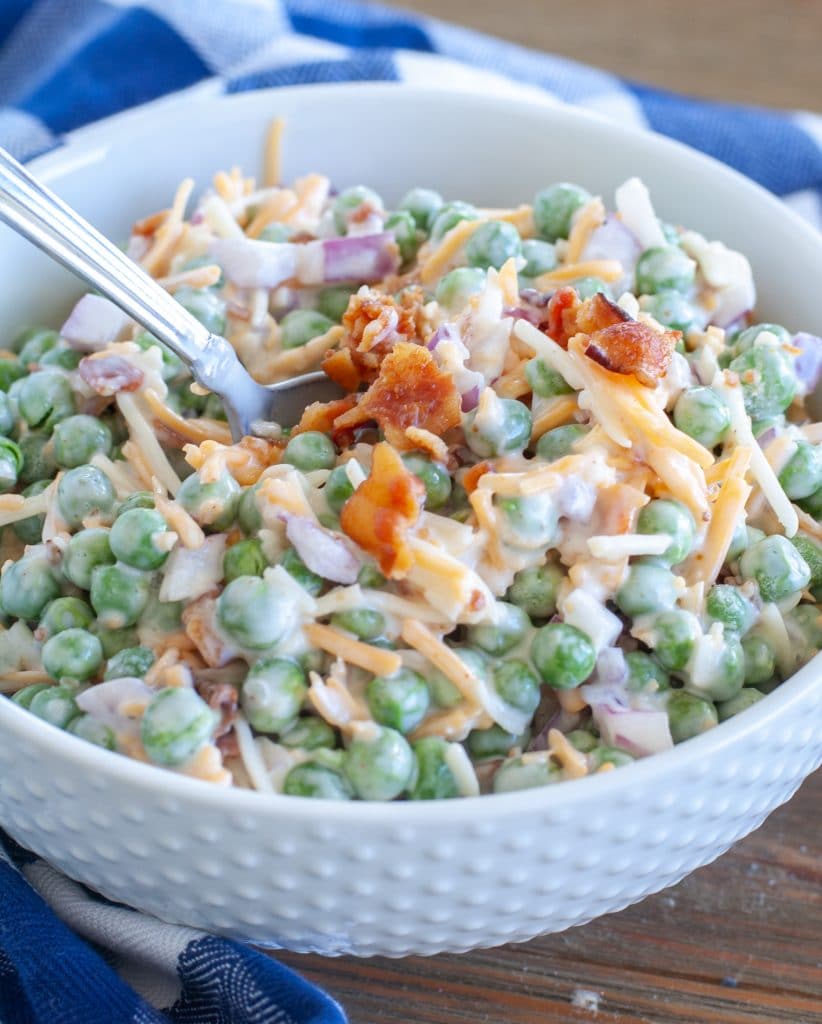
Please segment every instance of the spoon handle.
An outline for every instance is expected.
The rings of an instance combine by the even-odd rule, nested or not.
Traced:
[[[98,290],[172,350],[191,370],[197,380],[206,387],[218,391],[227,371],[236,372],[238,361],[232,348],[224,339],[212,334],[179,304],[141,268],[33,176],[8,153],[0,147],[0,219]]]

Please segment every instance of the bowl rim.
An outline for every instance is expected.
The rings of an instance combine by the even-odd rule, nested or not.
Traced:
[[[614,771],[527,790],[446,800],[388,802],[350,801],[323,800],[216,785],[98,747],[45,722],[8,700],[0,700],[0,731],[7,730],[65,760],[84,773],[185,801],[189,805],[205,805],[231,814],[246,811],[278,817],[316,818],[319,806],[324,817],[342,825],[358,823],[389,826],[436,824],[444,818],[459,826],[476,821],[478,801],[497,817],[515,817],[531,812],[548,812],[587,800],[607,799],[611,792],[636,782],[638,792],[642,783],[690,768],[765,729],[770,720],[786,716],[808,697],[822,675],[822,651],[763,700],[719,726],[665,752],[645,757]],[[633,145],[640,164],[645,151],[652,150],[704,167],[754,200],[786,218],[793,229],[818,248],[822,267],[822,236],[772,193],[716,159],[652,131],[617,123],[601,114],[546,97],[544,104],[537,99],[392,83],[338,83],[269,88],[229,94],[206,92],[199,86],[111,116],[67,134],[62,145],[32,160],[29,165],[47,181],[64,172],[93,164],[112,143],[111,134],[123,134],[183,105],[254,107],[262,101],[310,95],[316,101],[348,94],[379,100],[454,104],[481,108],[490,119],[514,111],[557,123],[588,122],[600,133]]]

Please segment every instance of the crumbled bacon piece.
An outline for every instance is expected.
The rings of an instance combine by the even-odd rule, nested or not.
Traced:
[[[389,443],[381,442],[374,449],[371,473],[344,504],[340,517],[341,529],[365,551],[376,559],[381,571],[390,578],[402,578],[412,565],[412,555],[407,542],[407,534],[419,519],[425,497],[425,487],[420,479],[407,470],[398,453]]]
[[[143,384],[144,374],[139,368],[121,356],[107,355],[100,357],[86,357],[81,360],[79,366],[80,375],[93,391],[99,395],[109,397],[121,392],[134,392]]]
[[[193,643],[207,665],[213,668],[220,668],[236,658],[237,653],[225,643],[216,628],[216,599],[208,594],[187,605],[182,614],[182,620],[186,634]]]
[[[451,376],[440,369],[430,351],[422,346],[404,342],[397,345],[384,359],[377,378],[355,407],[336,419],[334,429],[350,429],[373,420],[379,424],[387,440],[398,449],[406,450],[416,446],[404,435],[407,427],[419,427],[441,437],[448,430],[459,425],[461,418],[461,399]]]
[[[220,682],[204,679],[198,679],[194,687],[210,708],[220,712],[221,718],[215,733],[215,737],[222,737],[231,730],[237,713],[239,696],[236,687],[226,682]]]
[[[655,387],[667,374],[679,334],[671,331],[659,333],[648,325],[632,320],[626,322],[614,324],[591,334],[584,355],[613,372],[624,375],[633,374],[640,383],[649,387]]]
[[[370,383],[376,378],[382,361],[398,342],[421,341],[424,297],[420,289],[406,289],[398,299],[372,289],[362,289],[352,296],[342,321],[345,333],[339,349],[328,354],[322,366],[328,376],[348,391],[355,391],[361,382]]]
[[[240,753],[239,744],[233,724],[226,733],[215,738],[215,744],[224,759],[238,757]]]
[[[462,478],[462,485],[467,494],[471,494],[477,488],[479,481],[483,475],[491,470],[492,466],[491,462],[485,460],[478,463],[466,470]]]
[[[577,321],[577,316],[580,306],[580,301],[575,290],[570,287],[562,287],[550,299],[547,308],[547,322],[544,329],[548,335],[562,347],[566,348],[569,339],[578,332]]]
[[[591,334],[622,323],[630,322],[631,318],[627,312],[600,292],[596,292],[592,297],[581,304],[577,313],[576,327],[577,331]]]
[[[291,436],[310,431],[316,431],[331,435],[334,440],[341,444],[343,439],[338,437],[338,433],[334,429],[335,420],[356,405],[356,396],[349,395],[344,398],[325,403],[317,402],[307,406],[298,424],[292,429]]]

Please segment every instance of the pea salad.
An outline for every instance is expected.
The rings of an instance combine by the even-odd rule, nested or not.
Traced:
[[[340,400],[308,406],[296,427],[260,423],[256,435],[233,443],[218,396],[204,392],[170,351],[96,293],[82,296],[60,329],[29,329],[0,353],[0,693],[53,727],[128,757],[221,785],[334,800],[423,800],[513,791],[609,771],[697,736],[764,699],[822,647],[822,424],[812,422],[804,405],[822,373],[822,339],[758,319],[752,269],[743,255],[656,215],[645,186],[633,178],[617,189],[612,208],[577,184],[553,183],[518,208],[490,209],[415,187],[392,207],[366,185],[336,190],[318,173],[282,186],[273,158],[267,178],[258,183],[233,168],[194,201],[192,181],[182,183],[170,206],[134,224],[126,251],[213,332],[227,337],[257,381],[271,382],[320,367],[342,388]]]

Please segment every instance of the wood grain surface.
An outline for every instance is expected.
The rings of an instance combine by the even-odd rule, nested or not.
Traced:
[[[339,958],[279,953],[277,957],[327,989],[345,1006],[352,1024],[553,1024],[559,1022],[610,1024],[822,1024],[822,775],[820,771],[757,831],[709,867],[701,869],[675,887],[622,912],[566,932],[520,944],[466,954],[400,960]],[[591,999],[593,993],[599,1011],[573,1005]]]
[[[393,4],[500,36],[535,49],[550,51],[601,67],[633,80],[654,84],[676,91],[723,100],[822,111],[822,2],[818,0],[585,0],[572,4],[558,0],[510,0],[493,3],[488,0],[394,0]]]

